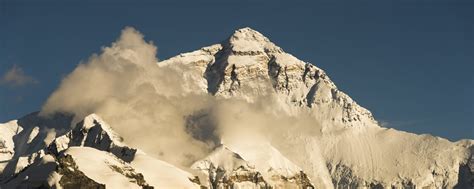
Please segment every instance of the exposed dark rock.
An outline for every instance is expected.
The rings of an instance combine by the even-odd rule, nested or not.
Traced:
[[[58,159],[58,163],[57,172],[61,175],[62,175],[60,180],[59,183],[64,189],[105,189],[105,185],[97,182],[93,180],[88,177],[82,172],[80,171],[75,163],[73,158],[69,155],[66,155]]]

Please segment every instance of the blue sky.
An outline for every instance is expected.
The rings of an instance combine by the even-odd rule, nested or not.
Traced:
[[[92,54],[100,52],[100,47],[108,45],[117,38],[124,26],[133,26],[158,46],[158,59],[165,59],[181,52],[189,51],[224,40],[236,29],[248,26],[261,32],[286,51],[305,61],[311,62],[326,71],[339,88],[347,93],[360,104],[370,110],[385,126],[416,133],[427,133],[455,140],[463,138],[474,138],[474,99],[474,1],[401,1],[386,3],[366,0],[357,2],[331,1],[302,2],[298,1],[279,2],[261,1],[202,1],[198,2],[172,1],[157,2],[145,1],[113,1],[67,1],[17,1],[3,0],[0,5],[0,123],[40,109],[47,96],[58,86],[61,79]],[[17,78],[6,77],[13,70]]]

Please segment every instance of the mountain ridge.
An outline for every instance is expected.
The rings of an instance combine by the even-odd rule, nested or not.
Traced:
[[[184,92],[179,95],[202,94],[217,98],[216,103],[222,101],[223,106],[213,111],[223,111],[230,115],[229,126],[202,130],[213,133],[225,132],[217,138],[221,141],[205,156],[186,168],[170,164],[156,156],[148,155],[135,146],[128,146],[121,136],[107,120],[94,113],[79,118],[76,124],[68,114],[59,114],[46,118],[34,114],[18,120],[0,124],[0,186],[11,187],[75,187],[74,179],[83,180],[89,187],[122,186],[137,188],[194,188],[205,187],[209,188],[234,187],[261,188],[463,188],[474,187],[474,140],[465,139],[454,143],[442,138],[426,135],[418,135],[381,127],[369,111],[359,105],[346,94],[338,89],[323,70],[312,64],[299,60],[271,42],[267,37],[249,27],[237,30],[225,41],[161,61],[155,65],[158,69],[175,70],[183,80]],[[198,129],[215,124],[205,119],[214,116],[212,111],[198,110],[187,116]],[[135,53],[139,48],[125,46],[126,56],[116,55],[129,61],[135,61],[140,53]],[[242,100],[244,105],[233,107],[237,102],[231,100]],[[261,131],[259,124],[272,126]],[[230,129],[232,135],[225,135],[226,129]],[[92,153],[97,159],[88,158]],[[114,175],[107,179],[106,174]],[[112,47],[110,51],[119,52]]]

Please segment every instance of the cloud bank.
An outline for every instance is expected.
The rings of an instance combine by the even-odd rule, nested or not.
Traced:
[[[182,76],[189,68],[179,64],[171,66],[157,66],[158,59],[156,57],[157,47],[151,42],[146,42],[142,34],[132,28],[128,27],[123,30],[121,36],[109,47],[104,47],[100,55],[93,55],[86,61],[82,63],[62,81],[59,87],[48,99],[42,108],[41,114],[46,116],[55,112],[62,112],[73,113],[76,117],[76,121],[91,113],[95,113],[99,115],[113,127],[124,139],[126,143],[139,148],[156,157],[180,166],[185,167],[208,154],[215,146],[223,142],[228,143],[243,141],[269,141],[275,145],[284,147],[286,143],[285,133],[293,133],[298,132],[308,134],[320,132],[313,117],[300,113],[297,118],[286,114],[282,109],[278,107],[273,96],[264,96],[251,103],[236,99],[220,99],[196,89],[200,86],[193,86]]]
[[[173,69],[160,68],[156,65],[157,61],[156,54],[157,49],[152,42],[145,42],[142,34],[130,27],[123,30],[120,38],[109,47],[103,47],[101,55],[93,55],[86,62],[82,63],[62,81],[59,87],[48,99],[42,109],[41,114],[46,115],[56,112],[66,112],[75,114],[78,120],[91,113],[97,113],[113,126],[125,139],[125,141],[133,146],[138,146],[145,151],[176,164],[185,164],[194,159],[203,155],[208,149],[205,143],[194,139],[186,132],[184,116],[207,104],[207,96],[195,94],[184,94],[180,84],[181,80],[179,68]]]

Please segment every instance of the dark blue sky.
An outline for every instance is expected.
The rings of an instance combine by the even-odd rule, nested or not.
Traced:
[[[32,2],[3,0],[0,3],[0,74],[4,74],[15,65],[22,68],[25,74],[34,78],[38,83],[31,82],[22,86],[0,85],[0,123],[39,109],[47,97],[57,86],[62,78],[75,68],[77,64],[116,39],[125,26],[133,26],[158,46],[158,59],[165,59],[181,52],[189,51],[223,40],[236,29],[248,26],[261,32],[286,51],[305,61],[311,62],[325,70],[339,88],[347,93],[360,104],[372,111],[376,119],[386,122],[386,126],[417,133],[428,133],[456,140],[462,138],[474,138],[474,6],[474,1],[433,0],[417,1],[402,0],[390,3],[383,3],[375,1],[363,1],[349,3],[341,1],[298,2],[236,1],[221,2],[217,1],[188,2],[180,1],[130,3],[135,1],[124,1],[120,3],[105,1],[58,2],[52,1]]]

